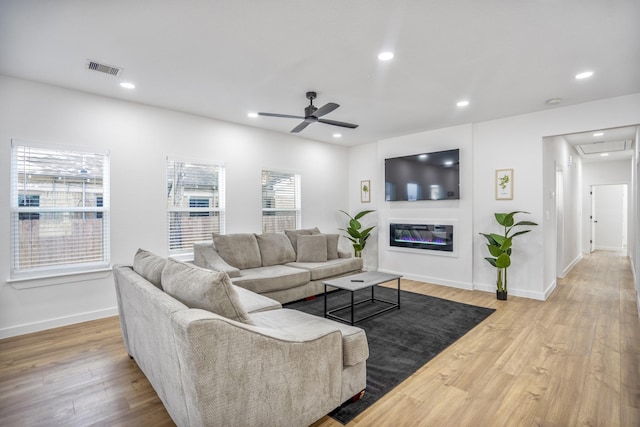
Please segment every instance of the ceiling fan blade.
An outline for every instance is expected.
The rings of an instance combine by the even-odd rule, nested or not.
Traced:
[[[290,131],[292,133],[298,133],[307,127],[310,123],[311,122],[305,121],[304,121]]]
[[[274,117],[287,118],[304,119],[305,117],[293,115],[289,115],[273,113],[258,112],[257,114],[261,116],[267,116]]]
[[[358,125],[349,123],[331,120],[323,119],[318,119],[318,122],[332,125],[337,126],[354,129],[358,127]]]
[[[325,115],[333,111],[339,107],[339,104],[333,103],[328,103],[316,110],[313,114],[316,117],[320,117]]]

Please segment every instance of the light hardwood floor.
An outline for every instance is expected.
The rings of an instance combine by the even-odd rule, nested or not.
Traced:
[[[427,364],[348,425],[357,426],[640,426],[640,327],[630,267],[627,259],[614,253],[601,252],[585,257],[559,285],[547,302],[511,297],[505,302],[496,300],[494,294],[477,291],[467,291],[404,280],[402,284],[404,289],[471,304],[497,308],[494,314]],[[122,345],[117,318],[109,318],[0,341],[0,426],[82,426],[93,425],[154,426],[173,425],[157,396],[134,362],[129,359]],[[313,427],[333,427],[342,425],[325,416]]]

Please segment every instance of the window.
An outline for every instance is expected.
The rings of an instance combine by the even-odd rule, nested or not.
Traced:
[[[224,166],[211,164],[193,163],[167,159],[167,194],[169,254],[189,254],[193,252],[193,242],[212,239],[212,233],[224,233]]]
[[[67,148],[12,141],[11,182],[11,278],[24,278],[62,274],[79,271],[85,271],[108,267],[110,263],[109,236],[109,152],[88,152],[73,148]]]
[[[286,229],[300,229],[301,219],[300,186],[300,175],[294,173],[262,170],[262,228],[263,232],[270,232],[283,231]]]

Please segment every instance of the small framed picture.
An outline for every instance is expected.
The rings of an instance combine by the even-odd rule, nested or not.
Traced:
[[[513,169],[500,169],[496,171],[495,192],[497,200],[513,200],[513,176],[514,174]]]
[[[361,203],[368,203],[371,201],[371,197],[370,180],[362,180],[360,184]]]

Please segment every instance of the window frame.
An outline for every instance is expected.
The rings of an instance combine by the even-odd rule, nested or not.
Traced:
[[[294,183],[293,193],[294,197],[294,208],[270,207],[265,207],[265,188],[264,183],[261,183],[261,228],[263,233],[268,232],[282,232],[289,227],[276,227],[272,229],[267,229],[265,226],[265,213],[274,212],[272,213],[283,212],[295,212],[295,229],[300,229],[302,216],[301,207],[301,174],[296,171],[275,169],[273,168],[262,168],[261,173],[261,181],[264,181],[264,176],[265,172],[273,174],[289,175],[293,179]]]
[[[18,282],[111,270],[110,237],[110,150],[102,148],[74,146],[53,143],[48,143],[11,139],[10,179],[10,200],[9,204],[10,216],[10,269],[10,276],[7,282]],[[52,207],[42,206],[42,194],[20,194],[19,183],[20,166],[18,162],[18,150],[22,149],[46,150],[61,153],[71,153],[75,155],[83,155],[102,156],[102,182],[101,186],[103,206],[64,206]],[[95,218],[102,218],[101,231],[101,259],[86,261],[70,258],[71,262],[58,262],[27,267],[20,267],[20,250],[21,236],[19,230],[21,222],[26,220],[37,221],[47,221],[43,218],[48,214],[72,215],[77,213],[90,214],[96,214]],[[24,203],[24,197],[38,196],[38,203]],[[75,163],[68,163],[69,166],[75,166]]]
[[[193,260],[193,248],[192,243],[190,248],[180,248],[172,249],[172,240],[174,236],[172,232],[172,219],[171,217],[173,213],[183,213],[192,219],[199,218],[218,217],[218,223],[219,233],[224,235],[226,224],[226,196],[225,192],[226,180],[226,167],[224,163],[211,161],[201,160],[187,159],[179,157],[167,156],[166,161],[166,166],[165,191],[167,191],[167,202],[166,206],[167,210],[166,219],[167,223],[166,230],[167,253],[170,257],[181,260],[188,261]],[[216,194],[212,193],[208,197],[201,195],[187,197],[187,201],[188,207],[177,207],[169,205],[169,198],[173,189],[169,190],[167,187],[169,181],[170,167],[171,162],[195,166],[200,166],[213,167],[217,168],[218,180],[216,184],[218,189],[218,207],[213,206],[212,201]],[[200,206],[191,206],[193,201],[197,201],[208,200],[208,206],[204,207]],[[208,235],[193,241],[207,240],[211,240],[214,236]]]

